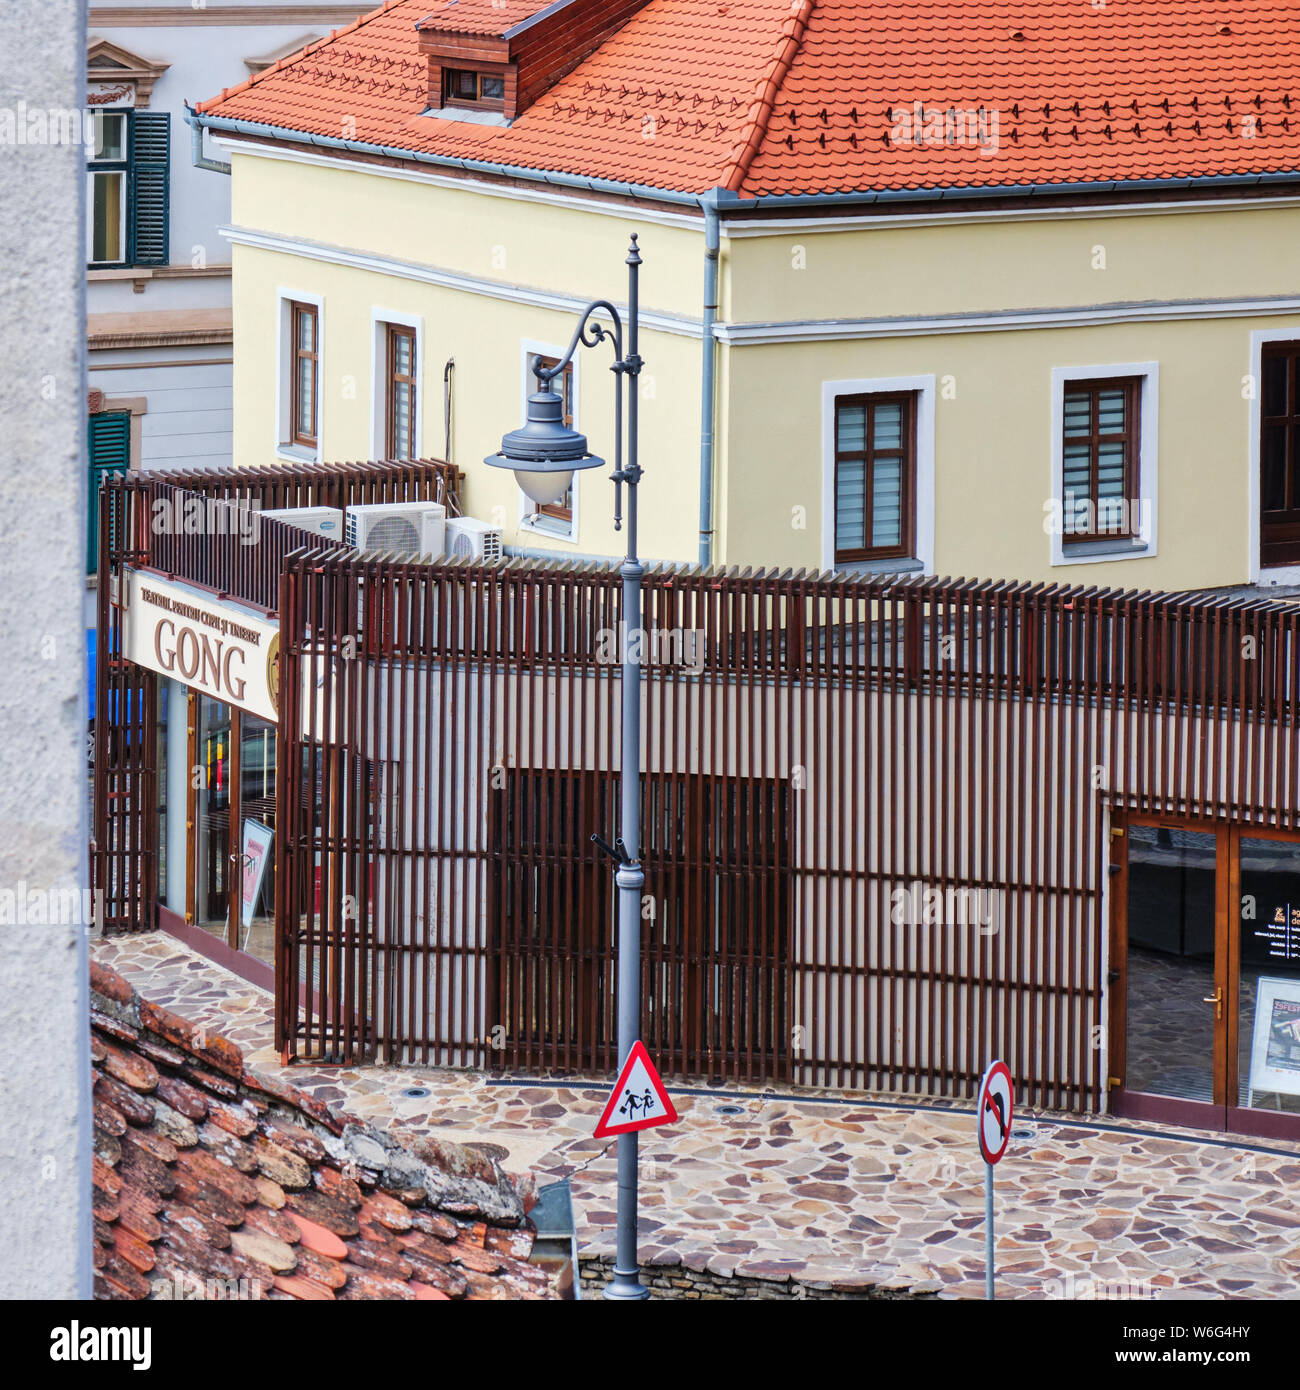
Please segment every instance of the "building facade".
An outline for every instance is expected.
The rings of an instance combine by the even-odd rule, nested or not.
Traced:
[[[91,115],[86,154],[86,236],[90,403],[89,448],[93,498],[98,477],[129,468],[228,466],[231,460],[232,386],[231,270],[229,248],[218,232],[229,220],[229,187],[193,164],[186,105],[218,81],[238,81],[355,17],[359,7],[343,5],[268,5],[257,1],[197,7],[154,0],[133,6],[90,6],[86,62],[87,103]],[[88,530],[88,571],[95,570],[93,518]]]
[[[642,414],[646,448],[645,550],[656,558],[886,573],[969,574],[1167,590],[1292,582],[1300,573],[1300,509],[1294,470],[1300,302],[1285,253],[1300,218],[1287,63],[1272,40],[1292,19],[1276,5],[1245,29],[1211,28],[1190,4],[1143,19],[1118,60],[1103,9],[1083,24],[1001,35],[972,0],[950,16],[961,42],[938,44],[918,6],[875,32],[869,7],[755,0],[708,19],[684,0],[621,7],[389,3],[353,27],[202,105],[198,119],[232,168],[231,256],[235,269],[236,465],[445,452],[466,470],[465,505],[523,552],[605,556],[619,549],[604,507],[583,508],[581,481],[559,507],[539,511],[478,462],[521,412],[532,363],[560,355],[581,304],[620,293],[622,237],[635,228],[645,255]],[[571,415],[594,441],[612,431],[609,384],[588,359],[567,383]],[[1163,40],[1170,26],[1193,36],[1176,64]]]

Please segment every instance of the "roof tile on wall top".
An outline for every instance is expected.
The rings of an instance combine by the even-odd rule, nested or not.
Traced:
[[[517,25],[551,7],[552,0],[433,0],[425,6],[426,13],[417,23],[418,28],[450,31],[455,33],[485,36],[501,36]]]
[[[534,1235],[523,1219],[526,1198],[484,1153],[430,1139],[398,1138],[326,1108],[290,1085],[254,1081],[234,1044],[136,996],[123,978],[95,961],[91,967],[94,1098],[93,1214],[95,1297],[108,1300],[179,1299],[263,1299],[534,1300],[557,1296],[550,1275],[528,1262]],[[195,1058],[220,1067],[220,1073],[191,1065]]]
[[[1280,0],[1240,9],[1210,0],[1145,0],[1141,6],[1050,0],[654,0],[507,128],[423,117],[427,77],[414,24],[431,14],[430,0],[391,0],[368,17],[206,104],[213,115],[412,151],[695,192],[725,184],[743,195],[958,188],[1300,171],[1300,0]]]

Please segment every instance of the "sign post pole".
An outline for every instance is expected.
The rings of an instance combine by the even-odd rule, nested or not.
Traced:
[[[994,1170],[992,1164],[986,1162],[985,1169],[986,1270],[986,1299],[992,1302],[995,1298],[994,1250],[995,1246],[994,1230],[993,1181]]]
[[[978,1144],[985,1168],[986,1277],[985,1282],[986,1300],[995,1299],[995,1242],[993,1198],[994,1168],[1005,1152],[1009,1140],[1012,1121],[1014,1087],[1009,1070],[1002,1061],[994,1061],[989,1065],[980,1083],[976,1111]]]
[[[618,1217],[615,1273],[603,1296],[612,1299],[642,1299],[650,1296],[650,1290],[640,1283],[637,1270],[636,1192],[639,1131],[677,1122],[679,1116],[642,1041],[635,1039],[630,1043],[618,1078],[594,1132],[596,1139],[618,1136]]]

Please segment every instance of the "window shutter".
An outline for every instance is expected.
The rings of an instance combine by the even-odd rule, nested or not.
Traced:
[[[112,412],[89,416],[88,447],[89,465],[87,531],[87,573],[96,573],[98,566],[99,496],[101,482],[105,476],[127,471],[130,464],[131,415],[126,412]]]
[[[136,265],[165,265],[169,263],[169,189],[170,115],[166,112],[133,112],[132,117],[132,198],[134,250],[132,260]]]

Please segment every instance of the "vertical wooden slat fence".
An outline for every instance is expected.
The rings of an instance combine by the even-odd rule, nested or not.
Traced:
[[[1106,814],[1118,810],[1300,830],[1296,702],[1300,609],[1265,597],[1170,595],[1009,583],[661,569],[648,576],[642,646],[644,858],[643,1033],[665,1070],[679,1076],[968,1096],[988,1055],[1004,1055],[1031,1104],[1092,1109],[1103,1094],[1097,1041],[1106,953]],[[133,476],[109,482],[101,508],[94,871],[108,931],[139,931],[155,924],[158,690],[152,677],[123,661],[113,586],[126,564],[163,573],[280,616],[281,662],[276,861],[277,1042],[288,1054],[346,1062],[378,1058],[543,1071],[609,1072],[615,1064],[612,867],[589,837],[616,835],[621,597],[615,570],[530,564],[419,566],[357,554],[265,520],[252,543],[212,522],[236,508],[443,498],[455,512],[456,471],[434,463]],[[154,523],[194,499],[210,506],[197,533]]]
[[[988,1055],[1005,1056],[1033,1104],[1088,1108],[1099,1102],[1107,808],[1296,827],[1296,609],[1263,599],[1154,595],[1035,585],[662,570],[649,577],[645,605],[643,1034],[663,1067],[675,1075],[968,1096]],[[608,1071],[614,1066],[614,912],[610,865],[589,839],[616,834],[620,593],[616,571],[530,564],[415,566],[341,556],[287,562],[281,623],[286,683],[315,697],[285,711],[285,800],[304,813],[281,845],[280,884],[300,886],[282,904],[281,1046],[339,1062],[367,1057],[542,1071]],[[337,860],[318,906],[290,867]]]

